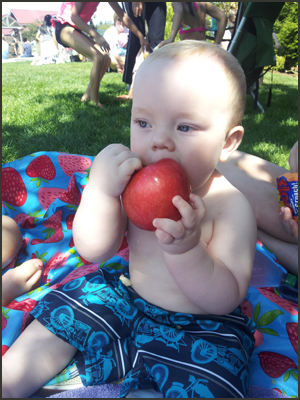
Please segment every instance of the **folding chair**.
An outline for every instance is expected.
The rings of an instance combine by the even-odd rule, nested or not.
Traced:
[[[278,16],[285,2],[240,2],[238,9],[235,28],[228,50],[232,54],[238,59],[245,73],[248,91],[254,99],[254,110],[258,106],[264,114],[264,110],[258,100],[259,82],[259,78],[263,76],[272,66],[276,65],[276,60],[272,36],[274,23]],[[270,87],[267,107],[271,105],[271,94],[272,87]],[[263,72],[264,67],[268,67],[267,71]]]

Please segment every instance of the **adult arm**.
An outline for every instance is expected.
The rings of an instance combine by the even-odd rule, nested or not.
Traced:
[[[289,164],[291,172],[296,173],[298,173],[298,140],[294,145],[290,151],[289,158]]]
[[[174,42],[176,36],[178,32],[183,19],[183,6],[181,2],[172,2],[172,5],[174,13],[173,19],[172,26],[169,38],[165,40],[159,44],[159,47],[162,47],[167,44]]]
[[[273,32],[272,35],[273,38],[275,43],[275,48],[276,50],[280,49],[281,46],[278,40],[277,36],[275,32]]]
[[[40,42],[42,41],[41,36],[41,34],[39,30],[36,35],[36,39]]]
[[[110,5],[116,13],[127,28],[139,38],[141,47],[144,52],[144,48],[145,49],[150,52],[151,52],[150,44],[149,44],[147,40],[139,30],[128,15],[124,12],[117,2],[109,2]]]
[[[218,21],[218,28],[215,36],[215,40],[214,43],[216,44],[220,44],[223,38],[224,33],[226,28],[227,21],[227,17],[225,13],[217,7],[212,4],[212,3],[207,2],[205,3],[206,7],[206,13]]]
[[[59,50],[58,43],[56,39],[56,37],[55,32],[52,32],[52,37],[54,42],[57,49],[58,50]]]

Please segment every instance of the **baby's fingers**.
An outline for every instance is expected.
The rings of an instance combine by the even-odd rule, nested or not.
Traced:
[[[172,201],[173,203],[178,209],[182,217],[181,221],[185,229],[190,230],[194,229],[203,219],[205,215],[205,206],[203,201],[198,195],[190,194],[191,205],[185,201],[179,196],[175,196]]]
[[[170,219],[159,218],[155,218],[153,222],[154,227],[157,228],[155,233],[158,239],[162,241],[165,244],[170,244],[176,239],[178,240],[183,238],[185,235],[185,230],[183,226],[179,223]]]

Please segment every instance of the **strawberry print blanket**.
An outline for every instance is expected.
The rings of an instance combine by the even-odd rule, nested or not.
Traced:
[[[94,157],[55,152],[38,152],[12,162],[2,165],[2,213],[11,217],[18,223],[23,237],[23,246],[13,262],[2,270],[2,274],[31,258],[39,258],[45,263],[40,283],[38,288],[15,299],[6,307],[2,307],[2,356],[32,320],[29,313],[39,302],[49,290],[63,282],[67,282],[105,265],[117,270],[128,261],[128,247],[125,239],[117,255],[104,264],[90,264],[79,255],[73,243],[72,230],[73,219],[80,201],[83,189],[88,181],[90,168]],[[298,311],[297,304],[280,296],[276,287],[271,282],[268,286],[260,288],[250,287],[247,296],[241,305],[243,313],[252,318],[257,325],[255,346],[250,365],[250,385],[268,388],[295,398],[298,398]],[[76,375],[76,366],[72,363],[58,376],[53,378],[48,384],[68,379]],[[270,260],[270,252],[261,244],[257,244],[257,249]]]

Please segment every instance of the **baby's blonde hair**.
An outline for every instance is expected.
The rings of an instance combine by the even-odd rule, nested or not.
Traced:
[[[246,81],[244,73],[239,63],[235,57],[226,51],[215,45],[204,41],[188,40],[182,41],[166,45],[153,52],[141,65],[140,69],[143,69],[143,66],[158,59],[174,59],[178,58],[187,60],[192,57],[199,56],[209,57],[208,58],[217,62],[223,70],[226,78],[228,78],[232,90],[228,99],[228,101],[232,101],[232,117],[229,129],[241,124],[244,112],[246,101]],[[216,92],[216,103],[218,100]]]

